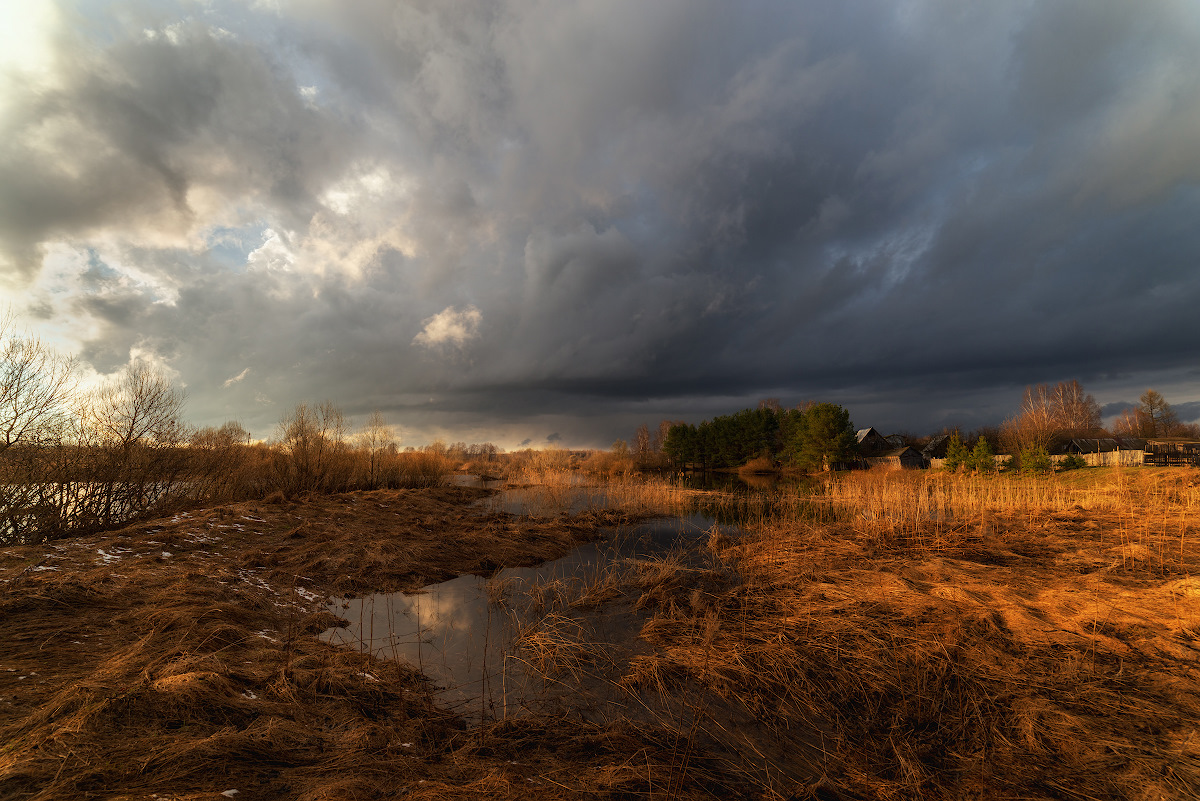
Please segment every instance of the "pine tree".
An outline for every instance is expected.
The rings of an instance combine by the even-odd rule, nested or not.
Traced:
[[[944,469],[952,472],[956,471],[967,462],[969,454],[967,448],[962,442],[956,430],[951,436],[947,449],[944,465]]]
[[[992,450],[985,436],[980,436],[977,441],[975,446],[968,457],[967,465],[968,469],[973,469],[984,473],[993,471],[995,467],[995,462]]]

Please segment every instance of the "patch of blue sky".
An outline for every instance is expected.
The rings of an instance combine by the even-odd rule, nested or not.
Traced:
[[[205,233],[204,239],[209,257],[217,264],[233,272],[245,272],[249,254],[263,245],[266,240],[267,225],[259,220],[248,225],[237,227],[216,226]]]
[[[94,248],[87,248],[87,269],[83,274],[84,282],[90,284],[102,284],[120,279],[120,273],[105,262]]]

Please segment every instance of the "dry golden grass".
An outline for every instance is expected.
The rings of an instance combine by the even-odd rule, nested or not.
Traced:
[[[627,715],[675,730],[674,765],[684,765],[698,747],[763,798],[1085,798],[1180,799],[1200,796],[1200,530],[1200,471],[1112,468],[1035,478],[890,472],[838,475],[807,492],[783,492],[768,506],[655,481],[611,481],[603,488],[615,505],[629,510],[686,513],[702,506],[746,513],[748,534],[740,539],[714,527],[707,546],[724,567],[698,570],[673,555],[647,560],[622,560],[586,585],[546,592],[557,600],[536,640],[539,672],[582,685],[610,679],[626,697]],[[640,636],[650,649],[614,666],[589,649],[575,614],[622,596],[645,616]]]
[[[631,664],[624,683],[660,696],[697,691],[745,709],[761,728],[758,742],[793,737],[792,785],[775,783],[773,792],[808,792],[818,780],[836,797],[959,798],[963,797],[1176,799],[1196,797],[1200,788],[1200,600],[1197,471],[1110,470],[1032,480],[919,474],[856,474],[833,480],[814,498],[792,498],[741,541],[714,535],[710,544],[742,579],[697,609],[686,584],[658,593],[642,635],[656,650]]]
[[[479,491],[440,489],[360,493],[273,504],[255,503],[199,510],[87,540],[0,549],[0,799],[149,798],[210,799],[231,788],[253,798],[623,798],[647,794],[677,773],[660,732],[551,720],[467,730],[454,714],[437,706],[426,681],[410,666],[338,648],[315,638],[337,620],[324,609],[323,596],[352,592],[409,590],[468,571],[487,573],[500,564],[527,564],[559,556],[596,533],[597,523],[587,517],[546,521],[485,514],[470,505]],[[565,628],[557,639],[543,638],[557,660],[583,659],[589,644]],[[720,777],[698,767],[679,777],[679,797],[700,799]]]
[[[766,500],[682,489],[661,481],[620,480],[587,489],[624,511],[549,519],[520,518],[467,507],[479,493],[450,489],[356,494],[290,504],[248,504],[205,510],[53,549],[0,551],[0,698],[13,703],[0,706],[0,798],[210,797],[231,786],[264,798],[1064,798],[1182,799],[1200,797],[1200,471],[1181,469],[1096,469],[1036,479],[895,473],[840,475],[808,492],[784,492]],[[708,539],[713,565],[678,555],[616,561],[609,570],[521,589],[499,579],[488,585],[489,602],[502,609],[519,598],[533,613],[513,654],[558,687],[606,682],[624,693],[624,717],[601,727],[571,717],[507,719],[470,730],[437,706],[415,670],[321,644],[312,636],[334,621],[296,589],[325,594],[416,588],[431,580],[556,556],[616,520],[699,507],[742,516],[749,534],[739,538],[714,527]],[[587,621],[612,605],[641,614],[639,651],[619,659]],[[579,480],[548,469],[539,475],[578,501]]]

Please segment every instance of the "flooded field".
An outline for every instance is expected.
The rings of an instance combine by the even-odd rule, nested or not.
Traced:
[[[761,490],[730,484],[706,488],[651,479],[607,481],[539,476],[503,484],[355,493],[197,509],[92,537],[0,550],[0,799],[121,798],[306,798],[961,798],[1193,798],[1200,783],[1200,473],[1173,470],[1093,470],[1042,479],[866,474]]]
[[[601,539],[579,546],[564,557],[531,567],[500,569],[490,576],[466,575],[424,587],[416,593],[377,593],[358,598],[331,598],[328,609],[344,622],[322,633],[322,640],[416,666],[439,687],[438,698],[473,722],[547,711],[549,699],[561,699],[565,690],[579,691],[558,680],[551,680],[531,663],[538,657],[531,638],[552,618],[559,627],[569,627],[578,643],[588,642],[593,655],[602,646],[613,665],[637,649],[640,622],[625,605],[618,604],[625,574],[650,560],[667,560],[683,569],[710,569],[712,560],[706,545],[714,530],[736,537],[740,532],[699,514],[683,518],[661,519],[634,525],[599,530]],[[518,506],[524,501],[500,496],[498,507]],[[612,620],[617,607],[622,610],[620,626]],[[599,610],[598,593],[603,596],[605,609]]]

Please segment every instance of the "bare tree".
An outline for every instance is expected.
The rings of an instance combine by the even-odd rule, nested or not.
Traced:
[[[1084,392],[1081,384],[1076,380],[1061,382],[1054,387],[1044,384],[1027,387],[1017,416],[1005,422],[1001,433],[1007,447],[1020,449],[1033,448],[1046,448],[1057,434],[1068,432],[1077,432],[1099,427],[1101,418],[1101,410],[1093,396]]]
[[[176,389],[168,378],[148,364],[136,362],[129,365],[114,379],[103,385],[93,396],[87,405],[87,415],[101,445],[126,449],[136,445],[159,446],[175,446],[184,439],[185,429],[181,418],[185,397],[182,391]]]
[[[53,463],[66,453],[55,448],[64,438],[75,399],[76,377],[73,361],[60,355],[36,338],[18,329],[12,312],[0,313],[0,542],[31,542],[56,536],[62,531],[64,505],[52,503],[57,494],[51,480]]]
[[[249,444],[250,434],[236,421],[229,421],[218,427],[209,427],[196,430],[189,435],[187,454],[189,466],[188,476],[197,497],[230,499],[251,496],[260,493],[263,488],[258,481],[253,480],[249,466],[251,451]]]
[[[1086,393],[1078,380],[1059,382],[1052,392],[1053,409],[1057,424],[1061,430],[1076,431],[1099,428],[1101,421],[1101,409],[1092,395]]]
[[[0,315],[0,453],[20,444],[42,441],[62,424],[74,397],[76,388],[76,374],[74,360],[59,355],[37,338],[17,331],[12,313]]]
[[[374,488],[381,486],[384,482],[384,464],[387,457],[395,453],[398,446],[398,437],[393,426],[388,423],[381,411],[375,409],[355,438],[356,444],[366,458],[366,482],[369,487]]]
[[[656,453],[661,453],[668,434],[675,422],[668,420],[662,420],[659,424],[651,444],[652,450]]]
[[[314,407],[304,403],[299,404],[280,421],[278,428],[281,459],[277,466],[281,487],[286,493],[317,491],[336,491],[348,482],[345,460],[347,426],[342,411],[330,402],[326,401]]]
[[[1143,437],[1143,422],[1138,409],[1134,407],[1128,407],[1115,420],[1112,427],[1112,433],[1117,436],[1126,437]]]
[[[1114,424],[1114,433],[1123,436],[1133,436],[1147,438],[1177,436],[1190,436],[1193,432],[1193,427],[1181,424],[1176,413],[1162,395],[1153,389],[1147,389],[1139,399],[1140,403],[1138,407],[1126,409]]]
[[[634,442],[634,453],[640,459],[645,459],[651,450],[651,439],[649,429],[647,424],[643,423],[636,431]]]
[[[185,484],[186,458],[179,446],[186,441],[188,433],[181,419],[185,396],[160,372],[144,362],[134,362],[102,386],[84,403],[78,443],[90,460],[83,472],[91,478],[87,483],[79,485],[75,506],[88,510],[91,520],[88,526],[104,528],[132,519],[187,493]]]
[[[1139,399],[1141,405],[1138,411],[1144,423],[1145,436],[1152,437],[1172,436],[1179,423],[1178,418],[1171,406],[1160,393],[1152,389],[1148,389]]]
[[[1044,384],[1026,388],[1020,409],[1017,416],[1005,422],[1003,427],[1006,439],[1010,440],[1020,449],[1035,447],[1045,448],[1049,445],[1057,428],[1054,399],[1050,388]]]

